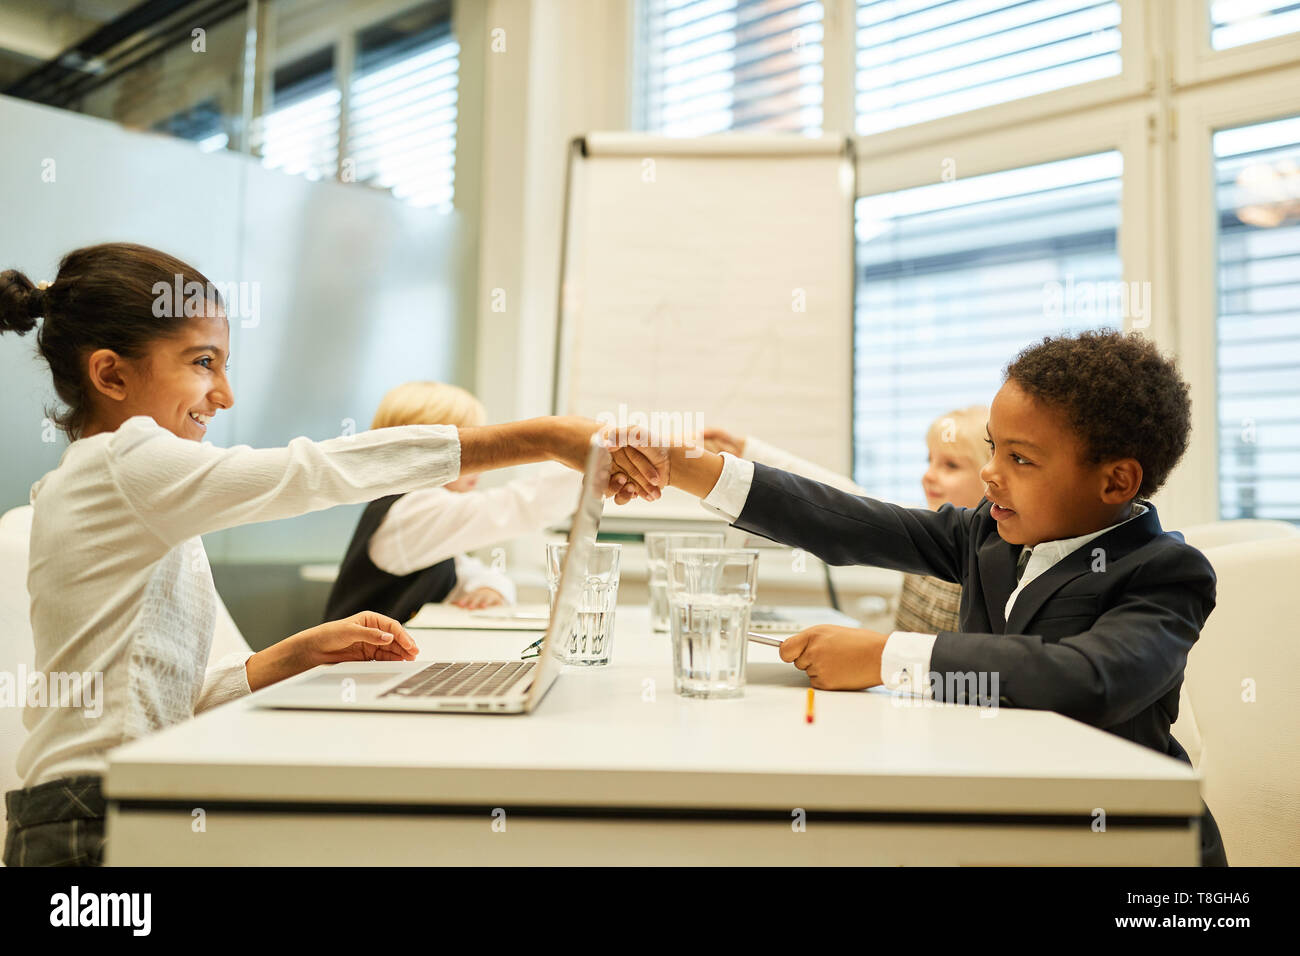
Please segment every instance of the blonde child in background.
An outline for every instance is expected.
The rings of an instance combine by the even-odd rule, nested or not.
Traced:
[[[540,531],[572,515],[583,476],[561,465],[544,462],[527,476],[495,488],[476,491],[479,475],[462,473],[454,482],[371,501],[361,516],[327,603],[326,620],[355,608],[374,608],[404,623],[425,603],[449,603],[472,609],[516,603],[516,584],[503,572],[466,553]],[[486,409],[473,394],[455,385],[417,380],[397,386],[384,396],[371,423],[372,430],[412,424],[431,424],[476,427],[486,423]]]
[[[985,443],[988,409],[983,406],[972,406],[942,414],[927,429],[928,464],[921,483],[929,509],[937,510],[946,503],[961,508],[974,508],[984,496],[985,485],[978,473],[990,457]],[[930,633],[958,630],[961,585],[926,576],[905,573],[894,622],[895,631]],[[868,491],[842,475],[753,437],[737,437],[721,429],[704,429],[700,434],[707,450],[731,454],[801,475],[853,494],[870,495]]]

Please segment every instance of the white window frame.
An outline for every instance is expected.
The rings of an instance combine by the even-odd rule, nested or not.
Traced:
[[[1118,75],[866,136],[857,136],[859,157],[894,154],[938,142],[948,142],[992,129],[1020,125],[1033,120],[1075,114],[1086,109],[1144,95],[1153,83],[1150,57],[1145,54],[1147,44],[1147,0],[1119,0],[1122,72]],[[856,0],[824,0],[825,17],[824,90],[824,130],[853,133],[856,128]],[[844,77],[839,81],[832,97],[832,77]]]
[[[1178,274],[1186,278],[1179,306],[1180,359],[1193,393],[1193,441],[1178,475],[1181,495],[1206,521],[1219,520],[1217,353],[1218,286],[1217,209],[1213,189],[1213,134],[1220,129],[1244,126],[1300,115],[1300,64],[1287,69],[1266,71],[1183,92],[1177,99],[1175,163],[1176,195],[1181,199],[1175,242]]]
[[[1173,61],[1173,80],[1176,87],[1184,87],[1262,70],[1286,66],[1300,62],[1300,31],[1224,50],[1214,50],[1211,45],[1211,26],[1208,0],[1204,0],[1203,15],[1199,17],[1182,12],[1182,4],[1168,12],[1173,16],[1176,40]],[[1189,8],[1199,0],[1182,0]]]

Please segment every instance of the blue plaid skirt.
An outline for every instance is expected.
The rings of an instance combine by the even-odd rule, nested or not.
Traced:
[[[101,778],[97,776],[79,776],[50,781],[37,786],[6,792],[7,831],[3,858],[5,866],[100,866],[104,862],[106,802],[101,792]]]

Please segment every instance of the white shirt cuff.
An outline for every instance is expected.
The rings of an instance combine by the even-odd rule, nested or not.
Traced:
[[[724,462],[722,471],[712,490],[701,502],[704,507],[727,520],[728,523],[734,523],[743,511],[753,479],[754,469],[753,463],[745,459],[734,456],[727,452],[721,452]]]
[[[912,632],[893,632],[888,637],[882,652],[881,665],[882,682],[887,689],[904,691],[916,696],[931,697],[931,687],[929,679],[932,651],[937,635]]]
[[[251,693],[251,689],[248,683],[246,665],[248,660],[255,653],[251,649],[234,651],[226,655],[206,670],[204,682],[194,709],[196,714]]]

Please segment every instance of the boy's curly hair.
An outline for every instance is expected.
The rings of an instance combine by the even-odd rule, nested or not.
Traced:
[[[1089,463],[1133,457],[1141,464],[1144,476],[1136,497],[1147,498],[1159,489],[1186,450],[1190,431],[1190,390],[1172,361],[1162,356],[1153,344],[1139,335],[1107,331],[1087,331],[1073,336],[1045,337],[1042,342],[1024,349],[1006,368],[1004,374],[1033,398],[1063,413],[1080,438]]]

